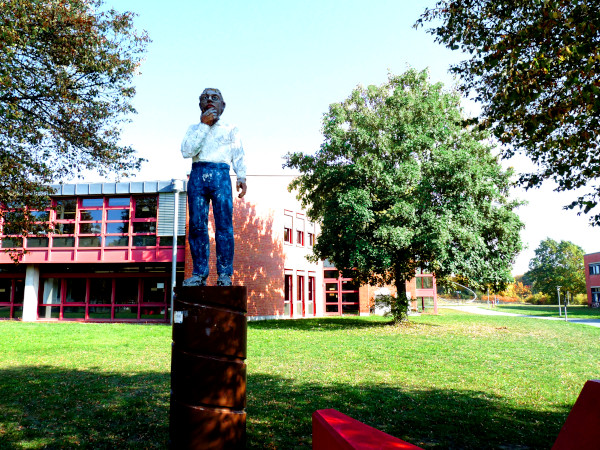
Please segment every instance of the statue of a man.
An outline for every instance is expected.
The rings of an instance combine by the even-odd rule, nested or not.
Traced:
[[[215,233],[217,260],[218,286],[230,286],[233,272],[234,240],[232,220],[233,204],[231,182],[229,172],[231,164],[237,176],[236,187],[240,198],[244,197],[246,190],[246,169],[242,144],[236,127],[224,124],[219,121],[226,105],[219,89],[206,88],[200,96],[201,122],[189,127],[181,146],[182,155],[186,158],[192,158],[193,164],[188,184],[189,228],[189,240],[193,263],[193,275],[183,282],[183,286],[204,286],[209,273],[209,246],[208,223],[209,203],[212,202],[215,222]]]

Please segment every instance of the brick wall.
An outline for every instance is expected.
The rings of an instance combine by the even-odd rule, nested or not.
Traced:
[[[312,252],[307,246],[287,245],[283,241],[284,211],[302,215],[301,207],[294,194],[288,192],[287,185],[292,181],[292,176],[249,176],[247,180],[248,191],[244,199],[238,199],[234,193],[234,207],[233,220],[235,244],[234,273],[232,279],[233,285],[245,285],[248,290],[248,316],[284,316],[284,273],[286,269],[299,273],[315,273],[317,277],[316,300],[318,313],[323,312],[322,265],[308,262],[305,257]],[[215,265],[216,261],[214,234],[214,222],[211,209],[209,220],[210,247],[211,251],[209,285],[216,285]],[[191,276],[192,268],[192,261],[188,243],[186,242],[185,278]],[[235,188],[235,177],[231,179]]]
[[[589,265],[593,263],[600,263],[600,252],[596,253],[584,255],[584,265],[586,284],[587,296],[588,302],[588,306],[591,306],[592,301],[591,290],[592,287],[600,287],[600,275],[590,275]]]

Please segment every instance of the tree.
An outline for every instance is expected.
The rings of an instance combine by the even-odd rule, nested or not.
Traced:
[[[397,319],[404,320],[407,310],[405,282],[414,277],[417,267],[430,271],[439,277],[459,274],[476,285],[490,283],[499,287],[511,280],[510,269],[514,257],[521,248],[519,232],[523,225],[513,210],[519,204],[508,199],[511,172],[503,170],[485,142],[486,133],[463,127],[459,95],[444,91],[441,84],[429,84],[427,71],[410,70],[400,76],[389,75],[389,81],[381,86],[355,89],[346,101],[332,104],[323,120],[324,143],[316,154],[288,153],[286,165],[299,170],[302,174],[291,183],[290,189],[296,189],[308,216],[321,224],[321,233],[314,247],[314,258],[331,260],[339,268],[353,269],[350,275],[362,283],[383,284],[396,283],[400,305]]]
[[[543,293],[552,298],[556,298],[557,292],[557,286],[561,286],[561,292],[569,292],[574,295],[586,292],[584,261],[584,249],[569,241],[556,242],[552,239],[548,238],[540,242],[535,252],[535,257],[530,260],[529,270],[523,277],[532,282],[534,291]]]
[[[469,54],[469,58],[452,67],[451,71],[462,78],[461,88],[465,93],[474,92],[476,100],[484,105],[479,123],[491,129],[493,134],[502,144],[504,157],[510,157],[519,152],[526,153],[537,166],[535,172],[522,174],[520,180],[526,188],[539,186],[544,180],[551,179],[558,183],[556,190],[563,191],[586,187],[590,190],[575,199],[567,208],[579,207],[586,214],[600,202],[600,168],[600,0],[444,0],[437,3],[435,8],[427,9],[414,26],[430,21],[438,24],[428,31],[436,36],[436,41]],[[600,225],[600,213],[590,216],[591,224]]]
[[[134,155],[134,150],[119,143],[121,127],[128,113],[135,112],[131,104],[135,90],[131,84],[148,40],[146,33],[137,34],[133,28],[133,14],[102,10],[102,0],[8,0],[0,2],[0,203],[6,232],[25,235],[45,226],[32,224],[36,218],[29,211],[47,208],[51,189],[48,185],[79,174],[84,170],[92,169],[103,175],[110,173],[126,176],[129,171],[138,169],[142,161]]]

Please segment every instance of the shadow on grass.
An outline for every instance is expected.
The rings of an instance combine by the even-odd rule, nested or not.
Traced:
[[[424,386],[422,390],[410,390],[388,385],[368,385],[364,386],[299,384],[291,380],[257,373],[248,378],[248,428],[249,436],[248,449],[274,449],[311,448],[311,413],[319,409],[333,408],[369,425],[424,448],[457,449],[483,449],[487,448],[520,449],[546,449],[551,447],[563,424],[570,408],[566,406],[561,411],[547,412],[509,406],[502,399],[483,392],[435,389]]]
[[[387,385],[352,385],[308,383],[299,383],[291,379],[258,373],[248,376],[248,449],[267,449],[311,448],[311,415],[316,409],[334,408],[365,423],[425,448],[494,448],[517,449],[550,447],[564,422],[569,408],[553,412],[543,412],[509,406],[501,399],[482,392],[433,389],[426,386],[421,390],[409,390]],[[169,373],[114,374],[97,371],[81,371],[47,367],[24,367],[0,371],[0,449],[32,448],[56,449],[61,448],[136,449],[166,448],[168,440]]]
[[[313,331],[326,331],[339,330],[376,328],[390,326],[392,323],[391,319],[371,316],[369,317],[332,317],[308,319],[272,320],[268,320],[252,321],[248,322],[248,327],[252,329],[267,330],[271,329],[276,330],[290,330]]]
[[[144,448],[166,448],[168,439],[169,373],[120,374],[90,371],[67,370],[60,368],[34,366],[0,370],[0,449],[35,448],[53,449],[78,447],[99,449]]]

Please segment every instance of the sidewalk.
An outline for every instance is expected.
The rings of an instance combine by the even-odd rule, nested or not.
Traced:
[[[498,311],[486,309],[479,306],[471,305],[459,306],[443,306],[443,308],[454,309],[473,314],[488,315],[505,316],[522,317],[540,319],[546,320],[565,321],[564,316],[563,318],[553,317],[535,316],[512,313]],[[600,328],[600,319],[579,319],[575,318],[571,319],[566,320],[570,323],[583,324]]]

